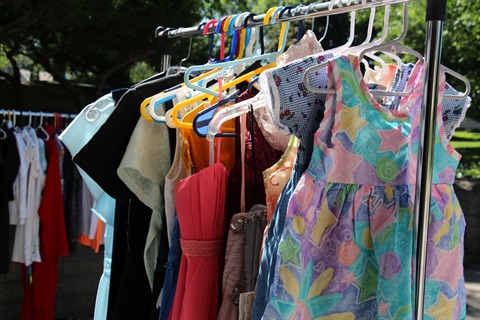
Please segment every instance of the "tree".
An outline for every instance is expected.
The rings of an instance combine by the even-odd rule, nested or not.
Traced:
[[[21,105],[21,89],[18,59],[21,55],[27,57],[47,71],[76,99],[79,109],[87,103],[81,100],[78,91],[65,76],[68,73],[74,78],[90,83],[96,83],[98,94],[103,94],[105,85],[118,86],[128,83],[128,69],[138,61],[142,61],[157,54],[158,45],[154,38],[154,31],[158,25],[177,26],[192,24],[200,19],[200,1],[181,0],[176,2],[161,0],[138,1],[118,0],[103,1],[87,0],[66,1],[54,0],[20,0],[0,3],[0,49],[11,66],[12,72],[1,71],[0,75],[10,83],[15,93],[16,103]]]

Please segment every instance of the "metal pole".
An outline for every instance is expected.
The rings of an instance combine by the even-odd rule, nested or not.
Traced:
[[[429,222],[434,150],[436,127],[436,119],[438,99],[438,90],[441,56],[443,24],[445,19],[446,5],[446,0],[427,0],[427,24],[425,61],[426,75],[423,92],[420,133],[419,140],[419,149],[417,167],[417,177],[415,199],[415,226],[416,254],[415,287],[415,319],[419,320],[423,320],[427,255],[427,247]]]
[[[412,1],[410,0],[366,0],[362,1],[358,0],[352,2],[351,0],[342,0],[337,2],[336,2],[332,9],[329,9],[329,2],[324,2],[316,4],[312,6],[299,6],[295,9],[285,11],[282,17],[276,19],[274,24],[278,24],[283,22],[303,20],[309,18],[323,17],[323,16],[340,14],[358,10],[384,6],[388,4],[390,5]],[[203,27],[194,26],[176,29],[172,28],[171,29],[157,28],[156,36],[166,36],[169,38],[189,37],[203,35]],[[244,27],[249,28],[263,25],[263,21],[265,14],[250,16],[245,26],[235,28],[236,30],[244,28]],[[215,34],[215,26],[211,26],[206,34]]]

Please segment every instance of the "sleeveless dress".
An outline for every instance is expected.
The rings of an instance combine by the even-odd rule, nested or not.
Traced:
[[[358,58],[354,56],[342,56],[329,61],[329,88],[335,88],[337,93],[327,96],[324,118],[315,136],[315,147],[309,167],[299,182],[289,203],[285,225],[278,253],[275,279],[271,289],[271,298],[262,318],[269,319],[411,319],[413,315],[413,286],[412,262],[414,258],[413,215],[421,101],[423,85],[422,67],[417,63],[405,90],[413,93],[408,97],[404,97],[398,110],[390,110],[377,103],[368,90],[361,73]],[[465,292],[463,274],[463,237],[465,222],[452,186],[460,156],[449,145],[444,132],[440,105],[437,115],[436,143],[428,242],[425,308],[425,319],[465,319]],[[443,95],[442,81],[439,94]]]
[[[179,182],[176,186],[176,205],[181,237],[180,241],[182,254],[177,285],[171,312],[171,319],[215,319],[220,306],[221,288],[221,269],[224,261],[225,245],[224,240],[226,225],[225,210],[226,192],[228,180],[228,172],[222,163],[217,162],[213,165],[205,168]]]

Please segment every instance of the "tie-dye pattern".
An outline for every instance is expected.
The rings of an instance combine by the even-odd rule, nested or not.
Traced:
[[[414,296],[414,246],[413,215],[421,101],[423,85],[423,71],[420,64],[415,65],[405,91],[414,93],[401,99],[399,110],[390,110],[379,105],[372,97],[363,80],[357,56],[343,56],[329,61],[329,88],[335,88],[337,93],[327,97],[325,116],[315,136],[315,147],[309,168],[300,180],[289,203],[284,230],[279,248],[276,270],[277,276],[271,288],[271,298],[262,319],[412,319]],[[452,186],[460,157],[449,144],[444,132],[441,111],[444,77],[442,73],[439,94],[433,180],[428,241],[426,294],[424,319],[462,319],[466,317],[465,288],[463,274],[463,239],[465,220]]]

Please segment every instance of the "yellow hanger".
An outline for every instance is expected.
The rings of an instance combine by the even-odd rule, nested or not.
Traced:
[[[140,110],[141,115],[143,119],[150,122],[154,122],[154,120],[147,110],[147,108],[153,99],[160,99],[164,96],[175,93],[175,90],[168,92],[162,92],[150,97],[146,99],[141,103]],[[191,80],[194,82],[197,82],[207,77],[216,73],[222,69],[214,69],[199,76]],[[183,88],[186,86],[185,83],[182,83],[181,86]]]
[[[172,120],[176,127],[181,128],[193,129],[192,123],[184,122],[178,119],[178,112],[183,108],[189,105],[199,101],[213,96],[208,93],[204,93],[199,95],[179,103],[174,106],[172,110]],[[223,89],[227,89],[244,81],[248,81],[250,79],[254,76],[259,74],[262,72],[275,66],[277,64],[274,62],[259,68],[241,76],[223,85]],[[215,91],[219,91],[216,88]]]

